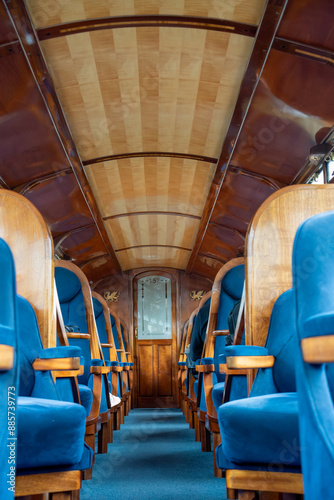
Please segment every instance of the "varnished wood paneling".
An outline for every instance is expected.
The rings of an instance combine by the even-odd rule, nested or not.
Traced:
[[[316,61],[272,50],[270,54],[260,83],[254,96],[253,103],[242,131],[233,159],[234,165],[259,174],[268,176],[281,182],[287,183],[291,182],[305,164],[309,155],[310,148],[316,144],[315,137],[318,131],[325,127],[331,127],[334,120],[334,97],[330,86],[324,86],[320,95],[319,89],[323,81],[331,81],[334,71],[332,66]],[[306,76],[312,74],[312,79]]]
[[[86,166],[85,170],[97,200],[102,216],[107,217],[128,212],[154,211],[177,212],[201,216],[210,185],[214,174],[215,165],[186,159],[166,158],[132,158]]]
[[[268,0],[258,29],[253,48],[247,67],[247,69],[240,84],[240,91],[237,98],[229,126],[223,139],[214,179],[210,188],[208,198],[205,206],[202,220],[192,253],[187,266],[187,272],[191,272],[198,253],[203,242],[208,224],[217,200],[228,166],[233,159],[236,146],[239,144],[240,136],[250,108],[251,108],[254,94],[257,87],[260,81],[262,72],[266,64],[267,58],[269,53],[281,19],[283,15],[287,0],[283,0],[278,3],[274,0]]]
[[[64,155],[62,148],[34,79],[30,72],[24,53],[20,50],[19,54],[14,52],[5,57],[0,57],[0,70],[2,77],[0,81],[0,104],[1,114],[7,118],[0,121],[0,168],[2,177],[10,188],[14,188],[22,184],[52,173],[68,169],[69,165]]]
[[[251,344],[264,345],[266,339],[270,316],[274,302],[280,294],[292,286],[292,250],[295,234],[298,227],[304,220],[315,214],[334,209],[334,185],[320,186],[303,185],[284,188],[270,197],[262,206],[257,213],[250,227],[247,239],[246,280],[246,315],[245,319],[246,337],[246,342]],[[301,275],[307,271],[309,263],[305,263],[300,270]]]
[[[141,248],[137,249],[122,251],[117,253],[120,262],[124,270],[155,266],[158,267],[164,267],[178,269],[185,269],[191,252],[177,249],[158,247],[152,247]]]
[[[37,183],[25,190],[24,196],[30,200],[42,213],[50,228],[54,237],[71,231],[78,227],[92,224],[92,217],[88,206],[83,196],[73,172],[64,176],[59,176],[41,183]],[[93,228],[90,229],[94,232]]]
[[[159,345],[157,354],[158,356],[157,377],[158,375],[158,392],[159,396],[172,396],[173,393],[172,388],[172,345]]]
[[[154,366],[154,345],[140,345],[140,342],[138,342],[138,349],[139,371],[139,392],[138,396],[141,397],[149,396],[151,397],[155,396],[154,391],[154,377],[155,373]]]
[[[289,39],[293,38],[297,42],[333,50],[334,46],[334,33],[332,27],[333,23],[334,7],[331,0],[306,0],[297,2],[289,2],[286,10],[285,15],[278,32],[278,36]]]
[[[216,223],[237,231],[245,235],[249,224],[256,211],[265,200],[269,196],[285,185],[276,185],[268,179],[254,176],[234,168],[230,167],[227,173],[218,199],[211,217],[211,222]]]
[[[236,35],[198,30],[180,30],[176,28],[126,28],[121,30],[86,33],[44,41],[42,45],[54,82],[82,159],[134,151],[166,151],[185,152],[216,157],[233,111],[233,107],[252,46],[252,39]]]
[[[178,216],[163,215],[161,214],[153,215],[141,215],[104,221],[114,248],[117,251],[126,248],[142,245],[173,245],[191,250],[193,242],[197,232],[199,224],[199,220]]]
[[[56,323],[54,307],[54,281],[53,248],[52,239],[46,224],[41,215],[31,203],[22,196],[7,190],[0,189],[0,235],[9,245],[14,257],[16,274],[17,292],[29,301],[33,307],[37,317],[41,337],[44,347],[56,347]]]
[[[208,17],[231,20],[258,25],[266,0],[232,0],[222,2],[215,0],[208,0],[200,1],[188,0],[176,2],[168,2],[161,0],[129,2],[101,0],[98,3],[93,0],[72,0],[68,2],[56,3],[51,5],[42,0],[28,0],[27,4],[35,25],[37,28],[84,19],[92,19],[117,16],[163,15],[197,16]]]

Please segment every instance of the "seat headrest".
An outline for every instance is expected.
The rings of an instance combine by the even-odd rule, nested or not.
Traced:
[[[67,302],[71,300],[78,294],[81,289],[81,284],[79,278],[70,270],[58,267],[55,267],[55,276],[57,289],[59,300],[61,304]]]
[[[233,299],[237,300],[241,299],[244,284],[245,276],[244,264],[236,266],[227,272],[222,281],[222,287],[228,295],[229,294]]]
[[[93,304],[94,314],[95,318],[98,318],[103,311],[103,306],[100,301],[93,297],[92,300]]]

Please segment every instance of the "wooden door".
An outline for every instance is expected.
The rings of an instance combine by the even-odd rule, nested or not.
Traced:
[[[176,373],[176,343],[175,312],[175,286],[171,276],[167,273],[156,273],[144,273],[136,277],[134,284],[134,315],[136,366],[136,393],[137,407],[143,408],[152,407],[162,408],[167,407],[175,407],[177,402]]]

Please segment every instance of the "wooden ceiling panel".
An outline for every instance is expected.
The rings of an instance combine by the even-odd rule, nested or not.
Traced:
[[[296,41],[300,43],[310,44],[317,47],[329,48],[333,51],[334,43],[333,16],[334,16],[334,5],[332,0],[303,0],[303,2],[294,1],[288,3],[283,20],[278,31],[278,36]]]
[[[203,209],[216,166],[205,162],[184,159],[161,157],[155,158],[149,157],[145,158],[132,158],[112,161],[91,165],[84,167],[103,217],[108,217],[126,213],[150,211],[183,213],[201,217]]]
[[[194,267],[196,268],[196,274],[211,278],[213,281],[220,269],[223,265],[225,261],[218,260],[208,256],[200,254],[198,254],[195,263]]]
[[[253,99],[252,106],[248,114],[232,159],[234,165],[271,178],[284,183],[289,184],[302,169],[308,159],[310,148],[316,144],[315,136],[321,129],[332,126],[334,119],[334,95],[332,91],[333,65],[321,64],[317,61],[272,50]]]
[[[81,191],[74,174],[70,173],[66,175],[56,177],[32,184],[31,187],[24,192],[24,196],[30,200],[41,212],[49,226],[53,236],[56,237],[61,234],[69,232],[81,227],[94,224],[91,211],[84,198]],[[94,225],[94,229],[97,230]]]
[[[209,224],[206,234],[206,236],[201,246],[199,253],[213,259],[219,260],[223,263],[243,253],[244,249],[245,240],[244,236],[231,229],[221,226],[213,224]]]
[[[191,250],[195,238],[199,227],[199,221],[191,218],[178,216],[157,214],[144,214],[104,221],[114,249],[118,254],[120,249],[139,246],[162,245],[173,246]]]
[[[191,252],[189,251],[177,249],[160,247],[146,247],[144,248],[136,248],[118,252],[117,255],[123,270],[125,271],[130,269],[150,267],[167,267],[184,270],[185,269]]]
[[[102,256],[102,257],[92,260],[81,266],[82,271],[84,272],[90,282],[95,282],[106,277],[106,276],[110,276],[115,274],[115,268],[112,263],[108,256]]]
[[[108,0],[71,0],[49,3],[44,0],[27,0],[27,4],[35,26],[38,28],[85,19],[92,19],[117,16],[162,15],[196,16],[217,18],[253,24],[259,23],[266,0],[186,0],[182,1],[150,0],[118,0],[114,1]]]
[[[75,264],[80,265],[90,260],[98,261],[100,258],[107,259],[111,262],[110,257],[106,253],[106,249],[98,230],[94,225],[90,227],[84,227],[70,233],[65,234],[55,239],[55,249],[59,251],[59,253],[65,255],[72,260]]]
[[[231,167],[227,173],[218,199],[210,220],[210,222],[228,227],[237,231],[245,235],[249,224],[253,216],[258,208],[265,200],[269,196],[284,185],[276,185],[268,179],[253,176],[238,170]]]
[[[188,29],[154,28],[128,28],[84,33],[43,41],[42,48],[53,77],[54,83],[82,160],[86,160],[114,154],[122,154],[138,151],[169,151],[217,157],[230,120],[253,42],[252,38],[222,32]]]

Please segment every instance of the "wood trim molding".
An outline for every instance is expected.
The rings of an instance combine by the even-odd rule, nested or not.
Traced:
[[[227,364],[227,368],[231,370],[234,369],[251,369],[266,368],[270,368],[274,366],[275,361],[275,357],[271,355],[265,356],[237,356],[227,357],[226,360]]]
[[[37,30],[39,40],[43,40],[86,32],[109,29],[136,27],[172,27],[211,30],[232,33],[250,37],[255,37],[257,26],[223,19],[209,18],[194,16],[164,15],[143,15],[141,16],[122,16],[94,19],[83,20],[42,28]]]
[[[94,165],[99,163],[118,160],[136,158],[153,157],[155,158],[162,157],[193,160],[194,161],[198,161],[215,164],[217,163],[217,158],[209,157],[204,156],[185,153],[161,152],[147,152],[136,152],[124,154],[110,155],[89,159],[82,162],[84,166],[90,165],[94,168]]]
[[[201,223],[192,252],[186,270],[188,274],[191,272],[203,241],[212,214],[214,209],[229,165],[250,107],[264,68],[288,0],[269,0],[257,32],[252,53],[241,85],[239,95],[236,104],[217,164],[215,175],[210,188]]]
[[[13,368],[14,364],[14,353],[15,355],[14,347],[9,345],[4,344],[0,344],[0,370],[10,370]]]
[[[277,472],[263,471],[237,470],[226,470],[226,482],[227,488],[241,490],[260,491],[281,492],[288,493],[303,494],[303,483],[302,474],[298,473]]]
[[[280,51],[299,56],[315,60],[321,63],[326,63],[334,66],[334,51],[332,51],[316,47],[286,39],[278,37],[274,41],[272,48]]]
[[[191,248],[179,247],[180,246],[170,245],[163,245],[155,244],[151,244],[149,245],[137,245],[123,248],[117,249],[115,250],[116,254],[118,252],[131,250],[141,248],[157,248],[155,247],[162,248],[173,248],[185,251],[191,252]]]
[[[132,212],[119,214],[111,216],[104,217],[103,219],[104,221],[109,220],[111,220],[123,217],[139,216],[143,215],[147,216],[148,215],[168,215],[178,217],[185,217],[194,219],[199,220],[201,220],[201,217],[195,215],[178,212],[152,211],[147,211],[143,212]]]
[[[304,361],[307,363],[321,364],[324,363],[334,363],[334,335],[323,335],[325,336],[320,336],[305,338],[301,340],[301,345]]]

